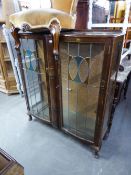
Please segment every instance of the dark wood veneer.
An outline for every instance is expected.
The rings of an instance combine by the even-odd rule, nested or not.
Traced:
[[[42,51],[44,53],[45,69],[45,73],[47,86],[47,90],[49,110],[49,118],[48,123],[63,130],[63,131],[72,135],[84,142],[91,144],[95,151],[97,156],[102,144],[102,139],[106,137],[109,133],[112,124],[113,114],[114,110],[112,109],[113,103],[113,97],[115,86],[115,82],[117,74],[120,58],[120,54],[122,46],[123,40],[123,35],[119,32],[105,32],[103,35],[103,32],[81,31],[77,32],[70,32],[66,33],[62,32],[60,35],[60,46],[59,50],[61,55],[58,55],[57,59],[54,59],[53,50],[52,37],[49,33],[45,32],[41,33],[22,33],[15,29],[13,33],[14,37],[16,41],[16,48],[18,56],[18,59],[21,71],[23,82],[28,113],[31,120],[33,116],[39,118],[39,115],[34,115],[31,110],[31,107],[29,102],[29,98],[25,76],[22,64],[21,52],[20,47],[20,39],[26,39],[30,40],[30,39],[43,42],[43,46]],[[89,138],[84,138],[78,130],[75,134],[71,129],[65,128],[63,120],[64,114],[63,116],[63,111],[64,105],[63,107],[62,86],[62,75],[61,70],[62,62],[61,48],[61,44],[65,45],[65,44],[69,43],[78,44],[84,43],[86,49],[86,45],[94,43],[99,46],[99,44],[104,44],[104,50],[103,63],[101,75],[100,88],[98,101],[98,105],[96,113],[96,119],[93,140]],[[48,122],[43,117],[42,120]],[[76,57],[77,55],[77,49],[76,51]],[[68,52],[68,50],[65,51]]]

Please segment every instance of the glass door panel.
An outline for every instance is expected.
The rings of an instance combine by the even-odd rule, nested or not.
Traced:
[[[123,40],[118,42],[117,43],[114,48],[114,52],[112,62],[112,69],[111,71],[109,85],[107,91],[107,103],[105,111],[105,114],[103,128],[103,136],[104,136],[108,128],[108,124],[112,121],[108,121],[113,119],[110,117],[113,117],[112,111],[114,107],[115,106],[109,104],[113,104],[113,102],[115,94],[115,86],[113,85],[115,82],[117,76],[117,72],[119,64],[119,62],[121,55],[121,51],[120,52],[116,52],[116,50],[121,50],[120,48],[122,48]]]
[[[49,115],[49,105],[48,100],[47,81],[46,76],[45,65],[43,49],[43,41],[37,41],[29,39],[22,39],[21,41],[22,45],[21,48],[23,67],[25,76],[27,91],[29,101],[30,111],[33,114],[31,115],[35,115],[35,116],[45,120],[50,120]]]
[[[98,43],[99,44],[91,43],[92,44],[86,43],[79,44],[75,43],[61,43],[60,46],[61,69],[62,83],[62,92],[63,114],[63,127],[71,132],[77,136],[87,139],[93,140],[94,136],[95,129],[95,125],[97,114],[97,110],[99,94],[101,78],[102,70],[104,55],[104,44]]]

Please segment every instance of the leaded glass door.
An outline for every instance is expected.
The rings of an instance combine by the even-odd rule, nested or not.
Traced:
[[[100,89],[101,78],[103,65],[104,55],[105,43],[79,43],[65,42],[61,42],[60,47],[61,70],[62,95],[62,106],[63,110],[62,125],[63,129],[77,136],[88,140],[88,139],[93,141],[94,139],[97,115],[98,105],[98,101]]]
[[[29,103],[29,113],[32,115],[48,122],[51,122],[50,109],[49,111],[50,105],[49,101],[50,95],[50,91],[49,93],[48,86],[49,82],[48,81],[48,77],[46,73],[46,68],[47,64],[44,57],[44,51],[43,40],[25,39],[21,39],[21,46],[22,60],[25,79],[26,84],[27,96]]]

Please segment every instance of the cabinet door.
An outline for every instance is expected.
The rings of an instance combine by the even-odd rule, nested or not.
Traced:
[[[21,47],[22,59],[24,74],[25,76],[26,86],[29,104],[31,114],[35,116],[48,122],[51,122],[50,111],[50,95],[48,87],[48,78],[46,72],[46,65],[47,63],[45,62],[44,53],[43,40],[38,40],[36,41],[32,39],[21,39]]]
[[[63,110],[62,123],[62,128],[76,136],[82,138],[93,141],[94,139],[95,130],[97,114],[98,102],[100,87],[102,71],[103,66],[104,54],[105,45],[102,43],[62,43],[61,41],[60,45],[61,75],[62,97],[62,106]]]

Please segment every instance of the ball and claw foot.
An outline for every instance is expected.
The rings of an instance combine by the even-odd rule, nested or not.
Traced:
[[[29,115],[29,121],[32,121],[32,117],[33,116]]]

